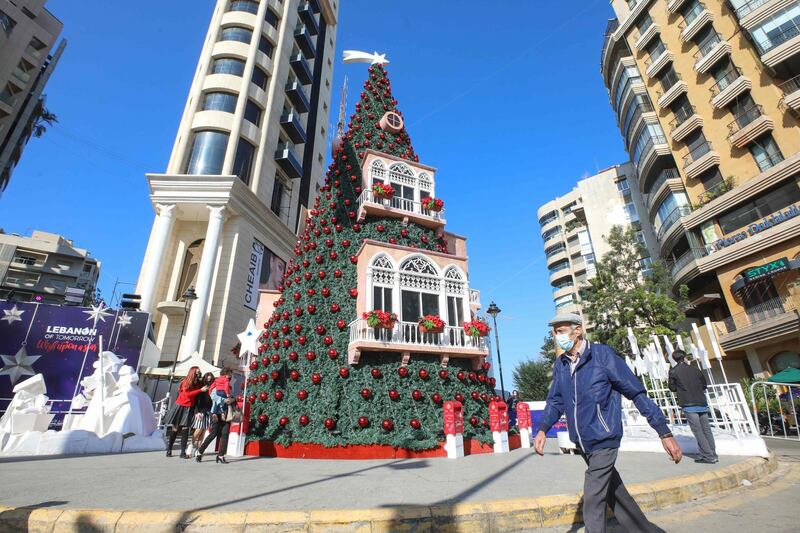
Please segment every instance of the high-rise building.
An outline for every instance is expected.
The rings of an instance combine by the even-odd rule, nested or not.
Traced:
[[[191,287],[198,295],[189,312],[180,352],[185,355],[198,351],[208,360],[216,362],[237,343],[236,335],[256,314],[259,288],[277,289],[295,242],[298,222],[324,171],[338,5],[336,0],[217,0],[166,172],[147,175],[156,216],[136,289],[142,298],[142,309],[153,313],[157,342],[165,359],[172,359],[177,351],[186,311],[182,295]]]
[[[710,317],[722,344],[729,379],[800,364],[797,346],[800,324],[797,306],[797,271],[800,248],[800,138],[800,0],[678,0],[636,1],[612,0],[617,17],[609,25],[601,57],[601,70],[630,156],[637,169],[650,220],[656,229],[660,257],[668,261],[675,286],[687,284],[694,318]]]
[[[15,0],[0,2],[0,196],[7,187],[12,173],[20,158],[26,144],[33,133],[38,119],[45,109],[43,91],[66,45],[63,39],[55,51],[50,54],[64,25],[44,7],[46,0]]]
[[[640,224],[640,213],[644,213],[644,203],[638,188],[635,168],[630,162],[603,170],[592,176],[581,179],[571,191],[541,206],[537,212],[556,312],[583,313],[580,303],[580,287],[595,275],[595,263],[604,257],[608,250],[606,239],[613,226],[634,227],[643,249],[641,264],[643,271],[647,270],[656,247],[655,237],[649,224]]]
[[[16,234],[6,234],[0,229],[0,298],[22,301],[35,301],[54,304],[75,303],[87,303],[94,295],[100,271],[100,262],[90,256],[87,250],[76,247],[73,242],[60,235],[35,230],[29,238]],[[77,299],[66,298],[69,292],[79,295]]]

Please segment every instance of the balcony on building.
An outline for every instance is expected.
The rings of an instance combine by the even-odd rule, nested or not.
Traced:
[[[717,38],[703,44],[694,56],[695,62],[694,68],[698,73],[705,74],[716,64],[725,57],[730,55],[732,51],[732,45],[726,41]]]
[[[295,41],[307,59],[314,59],[315,55],[315,47],[314,40],[308,29],[303,26],[301,26],[295,29],[294,35]]]
[[[636,163],[639,177],[640,189],[646,189],[642,185],[647,183],[652,176],[654,170],[658,171],[659,167],[656,163],[661,156],[668,156],[672,153],[665,137],[658,135],[650,138],[643,147]]]
[[[678,223],[682,217],[688,215],[692,211],[690,207],[686,206],[678,206],[670,212],[657,229],[657,240],[661,243],[665,243],[671,240],[676,230],[682,229],[682,225]]]
[[[301,122],[299,114],[295,111],[287,111],[285,110],[281,116],[280,122],[283,130],[289,137],[294,144],[302,144],[306,142],[307,138],[306,132]]]
[[[662,89],[657,92],[657,99],[659,107],[663,109],[669,106],[679,95],[687,93],[688,89],[688,85],[683,81],[678,73],[673,70],[664,75],[661,81]]]
[[[712,95],[710,102],[717,109],[723,109],[745,92],[752,89],[752,83],[750,79],[744,76],[738,66],[728,70],[715,84],[710,87],[710,91]]]
[[[672,140],[677,142],[682,140],[693,131],[703,126],[703,120],[697,112],[694,106],[691,105],[679,108],[675,113],[675,118],[670,122],[671,134]]]
[[[765,114],[761,105],[755,105],[739,113],[735,118],[728,126],[729,133],[727,138],[731,144],[737,148],[743,148],[765,133],[774,130],[774,121]]]
[[[725,350],[743,349],[758,343],[770,341],[776,341],[782,338],[796,338],[800,328],[800,314],[796,297],[787,295],[779,296],[763,302],[744,312],[735,314],[714,324],[717,331],[721,346]]]
[[[698,195],[696,205],[699,208],[707,204],[727,192],[732,190],[735,186],[736,180],[729,176],[728,178],[721,180],[709,187],[702,193]]]
[[[792,62],[793,67],[787,70],[796,72],[796,57],[800,52],[800,24],[795,21],[791,21],[782,27],[780,31],[771,31],[769,34],[759,38],[754,38],[755,43],[764,64],[782,74],[788,63]]]
[[[684,15],[683,20],[680,21],[678,26],[681,31],[680,36],[681,40],[685,43],[691,40],[705,25],[713,20],[713,16],[710,11],[706,9],[704,4],[700,2]]]
[[[446,224],[445,210],[433,211],[424,208],[420,202],[393,195],[390,199],[376,198],[372,189],[368,188],[361,193],[356,202],[357,206],[357,221],[362,222],[367,215],[396,218],[415,223],[441,233]]]
[[[655,36],[660,34],[661,30],[660,26],[656,23],[652,23],[643,31],[641,31],[634,44],[634,48],[638,51],[641,51]]]
[[[567,260],[568,256],[566,246],[564,243],[560,243],[545,250],[546,264],[549,269],[555,264],[561,261]]]
[[[306,1],[301,3],[298,8],[298,13],[302,21],[308,29],[309,33],[312,35],[317,35],[319,30],[319,24],[316,18],[315,13],[310,3]]]
[[[566,278],[572,278],[572,275],[570,271],[570,264],[569,260],[564,260],[563,262],[558,264],[554,265],[548,269],[549,273],[549,280],[552,287],[558,284],[558,283]],[[573,262],[573,266],[576,264]]]
[[[295,148],[291,142],[283,142],[278,144],[275,154],[275,160],[280,167],[290,178],[295,179],[302,177],[302,165],[296,155]]]
[[[649,57],[645,62],[646,69],[645,73],[648,78],[652,78],[657,74],[665,67],[674,60],[674,54],[665,48],[655,57]]]
[[[697,261],[707,255],[706,250],[701,248],[689,248],[673,261],[667,261],[674,286],[678,286],[697,276],[701,272]]]
[[[301,52],[290,57],[290,64],[295,74],[304,85],[310,84],[313,79],[313,75],[310,67],[306,59]]]
[[[781,84],[780,87],[783,93],[783,103],[789,108],[795,112],[800,113],[800,75],[798,75]]]
[[[688,178],[696,178],[705,171],[720,164],[720,154],[714,150],[710,140],[698,146],[683,156],[684,172]]]
[[[677,169],[671,168],[667,168],[662,171],[650,187],[649,191],[646,195],[646,201],[651,220],[653,213],[663,200],[673,191],[678,192],[683,191],[683,183]]]
[[[296,110],[300,113],[307,113],[310,109],[310,103],[302,84],[296,79],[287,81],[285,89],[286,94]]]
[[[737,7],[729,0],[728,2],[730,8],[736,16],[742,26],[749,30],[751,25],[746,23],[754,18],[750,15],[752,15],[759,11],[761,7],[769,3],[773,2],[773,0],[750,0],[741,4]]]
[[[687,0],[668,0],[667,5],[667,11],[672,14],[677,13],[677,12],[680,8],[686,1]]]

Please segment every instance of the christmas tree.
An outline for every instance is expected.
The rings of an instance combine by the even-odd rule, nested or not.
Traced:
[[[419,223],[420,216],[403,216],[403,208],[366,213],[358,208],[375,185],[390,195],[398,193],[396,184],[371,182],[362,173],[362,164],[370,154],[419,165],[382,64],[369,67],[369,75],[345,134],[338,138],[325,184],[305,222],[284,279],[274,313],[266,324],[258,356],[251,362],[248,395],[250,414],[248,441],[266,441],[287,447],[296,442],[329,447],[355,445],[388,445],[409,450],[425,450],[439,447],[443,440],[443,402],[453,399],[463,404],[465,439],[493,442],[488,426],[488,404],[494,397],[494,379],[487,376],[486,349],[479,337],[468,337],[463,325],[470,317],[462,317],[443,334],[419,333],[416,324],[418,317],[403,311],[403,329],[375,330],[373,349],[354,353],[350,330],[360,328],[374,335],[361,315],[373,309],[359,309],[359,262],[371,260],[358,254],[365,242],[423,254],[449,255],[447,237],[436,224]],[[434,210],[407,207],[432,220],[441,203],[428,196],[426,205]],[[402,354],[392,347],[409,343],[423,345]],[[487,333],[479,322],[471,333]],[[383,321],[392,317],[385,305],[377,311],[386,310]],[[413,319],[413,332],[406,322]],[[448,350],[460,353],[448,357]],[[464,349],[447,348],[460,344]]]

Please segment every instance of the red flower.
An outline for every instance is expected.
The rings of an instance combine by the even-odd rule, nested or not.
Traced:
[[[429,330],[435,329],[439,329],[443,328],[445,324],[443,320],[437,315],[425,315],[419,319],[419,324]]]
[[[373,185],[372,189],[373,195],[377,198],[381,199],[385,198],[388,199],[392,198],[394,194],[394,190],[391,185],[387,184],[380,184],[378,183]]]
[[[491,330],[487,323],[479,319],[478,319],[465,323],[463,327],[466,334],[473,337],[486,336]]]
[[[397,316],[395,313],[391,313],[379,310],[375,310],[363,313],[362,317],[367,320],[367,324],[371,327],[383,326],[388,328],[392,327],[397,320]]]

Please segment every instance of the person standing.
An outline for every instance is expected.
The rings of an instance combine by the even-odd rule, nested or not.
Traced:
[[[547,430],[565,413],[570,437],[587,465],[584,482],[583,515],[586,533],[606,532],[606,506],[608,505],[623,528],[629,531],[661,531],[649,522],[638,505],[627,490],[615,466],[622,433],[621,394],[630,399],[652,427],[656,430],[669,457],[677,464],[683,456],[680,447],[672,435],[660,408],[649,398],[644,387],[627,366],[622,358],[609,346],[590,342],[583,338],[582,318],[578,314],[564,313],[556,316],[550,322],[557,345],[565,352],[554,363],[552,382],[534,444],[535,452],[543,456]]]
[[[668,383],[669,389],[677,395],[677,402],[688,422],[691,430],[697,442],[700,457],[694,461],[698,463],[711,464],[718,462],[713,434],[711,430],[709,419],[709,408],[706,397],[707,382],[702,370],[686,362],[686,353],[682,350],[675,350],[672,358],[678,363],[670,369]]]
[[[199,394],[208,390],[206,386],[201,386],[201,378],[198,366],[193,366],[180,384],[178,396],[166,418],[165,425],[171,427],[166,456],[171,458],[174,444],[178,434],[181,434],[181,458],[190,458],[186,453],[189,436],[189,430],[192,425],[193,419],[195,399]]]
[[[194,413],[192,428],[192,446],[194,451],[198,453],[206,432],[210,428],[211,424],[210,416],[212,405],[211,390],[198,394],[195,400]],[[207,387],[212,387],[215,380],[214,376],[210,371],[203,376],[202,381],[203,385]]]
[[[225,457],[227,450],[231,423],[238,415],[235,405],[236,400],[235,396],[223,398],[223,406],[220,412],[212,412],[211,417],[211,428],[206,438],[200,447],[196,456],[196,462],[202,462],[202,456],[206,449],[215,438],[219,438],[216,460],[217,463],[229,464]],[[226,368],[221,371],[221,375],[229,377],[233,374],[230,369]]]

